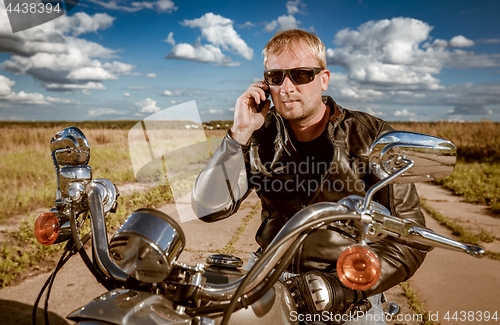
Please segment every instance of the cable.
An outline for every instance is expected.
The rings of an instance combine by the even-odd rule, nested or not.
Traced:
[[[32,314],[32,323],[33,325],[37,325],[37,315],[38,305],[40,301],[42,296],[46,289],[48,285],[52,282],[55,277],[55,275],[58,271],[69,259],[72,255],[66,258],[66,254],[68,253],[68,250],[65,250],[63,254],[59,260],[55,270],[52,273],[44,284],[37,298],[33,307]],[[46,313],[47,315],[46,310],[44,310],[45,319],[45,323],[48,324],[48,316],[45,315]],[[46,301],[46,305],[47,307],[47,303]]]
[[[37,315],[38,305],[45,290],[49,287],[45,300],[44,311],[44,319],[46,324],[48,324],[48,302],[52,285],[55,279],[55,276],[60,269],[64,266],[71,257],[77,253],[76,249],[75,251],[76,246],[71,238],[66,245],[65,249],[56,266],[56,267],[44,284],[37,298],[33,307],[32,314],[32,324],[37,325]],[[82,242],[85,244],[89,238],[87,235],[82,238]]]

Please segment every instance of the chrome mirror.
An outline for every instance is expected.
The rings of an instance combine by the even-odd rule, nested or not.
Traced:
[[[407,166],[408,159],[413,161],[413,167],[405,171],[390,181],[394,183],[409,183],[429,181],[446,177],[453,172],[456,161],[456,148],[452,142],[433,136],[412,132],[394,131],[385,134],[375,141],[370,150],[370,166],[373,173],[382,180],[386,179]]]
[[[90,158],[90,150],[87,139],[81,130],[75,127],[69,127],[56,133],[50,140],[51,148],[52,152],[55,153],[55,157],[59,165],[66,166],[86,165]]]

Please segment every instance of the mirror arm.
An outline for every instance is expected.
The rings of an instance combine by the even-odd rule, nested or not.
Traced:
[[[395,178],[399,176],[408,170],[413,167],[414,163],[413,161],[402,157],[401,160],[406,163],[406,165],[393,174],[381,181],[374,185],[366,192],[363,209],[364,211],[368,210],[374,194],[379,190],[390,182]]]
[[[56,200],[60,199],[61,198],[60,185],[60,180],[59,171],[60,171],[58,163],[55,155],[57,151],[61,150],[59,149],[57,150],[53,150],[51,153],[51,155],[55,169],[56,173],[57,185],[56,196]]]

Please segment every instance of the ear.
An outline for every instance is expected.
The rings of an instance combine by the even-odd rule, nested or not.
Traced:
[[[327,69],[326,69],[321,72],[322,90],[325,91],[328,89],[328,86],[330,78],[330,71]]]

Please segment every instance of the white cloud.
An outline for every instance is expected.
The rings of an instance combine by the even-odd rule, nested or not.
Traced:
[[[301,22],[297,20],[294,16],[290,15],[284,15],[279,17],[278,18],[278,19],[272,21],[265,26],[264,31],[267,32],[271,32],[276,29],[279,24],[279,30],[285,31],[283,30],[299,29],[299,24],[300,26]]]
[[[73,45],[84,46],[85,50],[89,50],[88,46],[95,46],[91,49],[94,53],[93,57],[113,54],[114,51],[109,50],[105,53],[104,48],[98,44],[80,39],[80,44],[76,44],[77,36],[84,33],[95,32],[100,29],[104,30],[112,25],[114,18],[106,14],[96,14],[92,16],[82,12],[69,16],[65,15],[36,27],[19,32],[13,35],[7,18],[7,14],[4,7],[0,7],[0,17],[3,16],[7,19],[0,19],[0,51],[28,56],[39,52],[54,53],[63,53],[67,51],[67,42],[72,41]]]
[[[275,20],[271,21],[270,23],[266,24],[265,28],[264,29],[265,32],[271,32],[277,28],[278,24],[279,23]]]
[[[108,15],[104,13],[98,13],[92,16],[90,16],[83,12],[78,12],[71,16],[63,15],[52,21],[51,21],[55,30],[59,29],[66,33],[70,33],[74,36],[77,36],[81,34],[92,32],[96,32],[100,29],[105,29],[111,26],[115,18]]]
[[[174,39],[173,36],[173,32],[170,32],[168,36],[164,41],[167,43],[172,44],[170,45],[175,46],[175,44],[176,44]]]
[[[167,96],[172,96],[173,94],[173,92],[169,90],[165,90],[162,94],[162,95]]]
[[[468,39],[461,35],[459,35],[452,38],[449,43],[451,47],[470,47],[475,45],[474,41]]]
[[[123,96],[126,97],[131,97],[131,94],[127,92],[125,92]]]
[[[116,80],[118,75],[134,75],[131,71],[135,66],[115,61],[111,63],[101,61],[116,58],[116,51],[106,48],[99,44],[77,37],[82,34],[105,29],[111,26],[115,18],[105,14],[95,14],[91,16],[82,12],[70,16],[65,15],[39,26],[12,35],[8,20],[0,19],[0,52],[10,53],[10,58],[0,64],[0,68],[18,74],[27,74],[40,81],[42,86],[48,89],[47,85],[61,84],[78,85],[87,85],[91,82],[99,82],[103,80]],[[6,15],[5,8],[0,6],[0,16]],[[52,90],[62,88],[52,86]]]
[[[137,66],[130,64],[124,63],[116,61],[114,61],[111,63],[107,62],[103,64],[103,68],[107,70],[109,72],[114,75],[138,75],[138,73],[133,73],[130,71],[136,67]]]
[[[3,75],[0,75],[0,97],[4,97],[10,94],[11,92],[11,87],[16,83]]]
[[[49,90],[58,91],[63,91],[75,89],[90,89],[101,90],[105,90],[107,89],[102,83],[98,82],[88,82],[84,84],[68,84],[50,83],[45,85],[45,88]]]
[[[440,39],[436,39],[432,44],[432,47],[438,48],[455,47],[471,47],[475,45],[476,45],[474,41],[468,39],[461,35],[459,35],[454,37],[449,41],[444,40]],[[423,47],[428,47],[426,43]]]
[[[245,22],[245,23],[241,25],[237,25],[238,28],[249,28],[255,26],[255,24],[249,21]]]
[[[293,15],[299,13],[300,11],[299,6],[306,6],[299,0],[295,0],[293,1],[287,1],[286,5],[287,11],[289,15]]]
[[[87,89],[83,89],[82,92],[82,94],[87,95],[92,95],[92,93]]]
[[[185,20],[180,24],[193,28],[198,27],[201,31],[202,37],[212,44],[218,47],[220,46],[224,50],[229,50],[240,55],[247,60],[251,60],[253,57],[253,51],[237,33],[234,29],[233,22],[229,19],[209,12],[199,18],[191,20]]]
[[[287,15],[283,15],[272,21],[266,24],[264,28],[264,32],[271,32],[278,28],[280,31],[295,29],[300,29],[301,22],[297,20],[294,16],[296,14],[305,14],[306,5],[300,0],[291,0],[286,2]],[[314,28],[311,26],[311,32],[314,32]]]
[[[155,10],[158,12],[165,12],[169,13],[178,9],[175,5],[173,1],[169,0],[160,0],[152,2],[140,1],[142,2],[131,2],[132,7],[125,5],[119,3],[123,1],[116,1],[114,0],[110,1],[90,0],[88,1],[99,5],[107,9],[123,11],[128,12],[136,12],[145,9]]]
[[[119,115],[123,114],[114,109],[110,108],[100,108],[96,110],[91,110],[89,111],[89,115],[93,117],[104,115],[108,115],[121,114]]]
[[[129,12],[135,12],[140,10],[143,8],[135,7],[131,7],[120,5],[119,6],[118,2],[113,0],[109,1],[89,0],[88,1],[101,6],[107,9],[124,11]]]
[[[384,116],[388,115],[382,111],[378,110],[379,108],[380,107],[375,108],[369,107],[369,106],[365,109],[367,113],[378,117]],[[377,110],[377,111],[375,110],[376,108]]]
[[[208,112],[210,114],[223,114],[223,110],[221,109],[216,109],[210,108]]]
[[[65,98],[61,98],[49,96],[45,97],[45,98],[48,102],[55,103],[62,103],[67,104],[74,103],[76,102],[72,99]]]
[[[406,109],[402,109],[404,110],[397,110],[394,112],[394,116],[402,117],[411,116],[415,116],[416,114],[412,112],[410,112]]]
[[[100,66],[96,67],[84,67],[71,71],[67,76],[68,79],[73,80],[114,80],[119,78],[112,74],[111,74]]]
[[[471,46],[475,43],[460,35],[454,37],[448,42],[444,40],[435,40],[431,47],[427,42],[430,38],[431,26],[424,22],[409,18],[394,18],[391,20],[371,21],[362,25],[356,30],[343,29],[335,37],[336,49],[327,49],[327,57],[330,64],[340,65],[346,69],[350,79],[386,87],[399,87],[411,89],[442,89],[437,79],[432,75],[438,75],[444,66],[464,69],[500,66],[500,54],[480,54],[470,51],[457,50],[451,51],[446,48]]]
[[[36,93],[27,93],[23,91],[20,91],[17,93],[11,90],[11,87],[14,86],[15,82],[4,76],[0,74],[0,101],[16,102],[17,103],[45,105],[49,103],[42,94]],[[58,99],[52,97],[52,102]]]
[[[205,63],[215,63],[220,66],[234,66],[241,65],[237,62],[235,62],[229,57],[224,55],[219,47],[217,47],[211,44],[206,44],[202,45],[199,41],[194,44],[180,43],[173,47],[171,53],[166,56],[166,58],[173,59],[178,59],[187,60]]]
[[[285,30],[298,29],[300,24],[300,21],[297,21],[294,16],[288,15],[290,16],[280,16],[277,20],[280,26],[280,30]]]
[[[157,0],[155,4],[157,12],[165,12],[169,13],[178,9],[175,5],[173,1],[169,0]]]
[[[160,108],[156,106],[156,101],[153,100],[149,98],[146,99],[146,100],[138,102],[135,103],[137,107],[141,108],[140,113],[155,113],[161,110],[160,109]]]
[[[342,66],[347,72],[349,80],[366,88],[385,91],[402,90],[419,91],[445,89],[434,75],[438,75],[445,66],[461,68],[470,68],[500,66],[500,55],[477,54],[460,50],[450,51],[446,47],[455,46],[471,46],[474,42],[469,40],[462,36],[456,36],[449,42],[441,40],[435,40],[431,47],[427,42],[430,38],[430,33],[433,28],[426,23],[416,19],[399,17],[390,20],[370,21],[358,27],[357,30],[344,29],[336,33],[334,43],[338,46],[333,49],[327,49],[327,56],[328,64]]]
[[[146,76],[146,77],[151,78],[156,78],[157,77],[155,73],[148,73]]]
[[[27,93],[23,91],[17,92],[19,93],[12,92],[11,95],[6,97],[7,100],[12,101],[19,102],[27,104],[47,104],[47,102],[42,94],[36,93]]]

